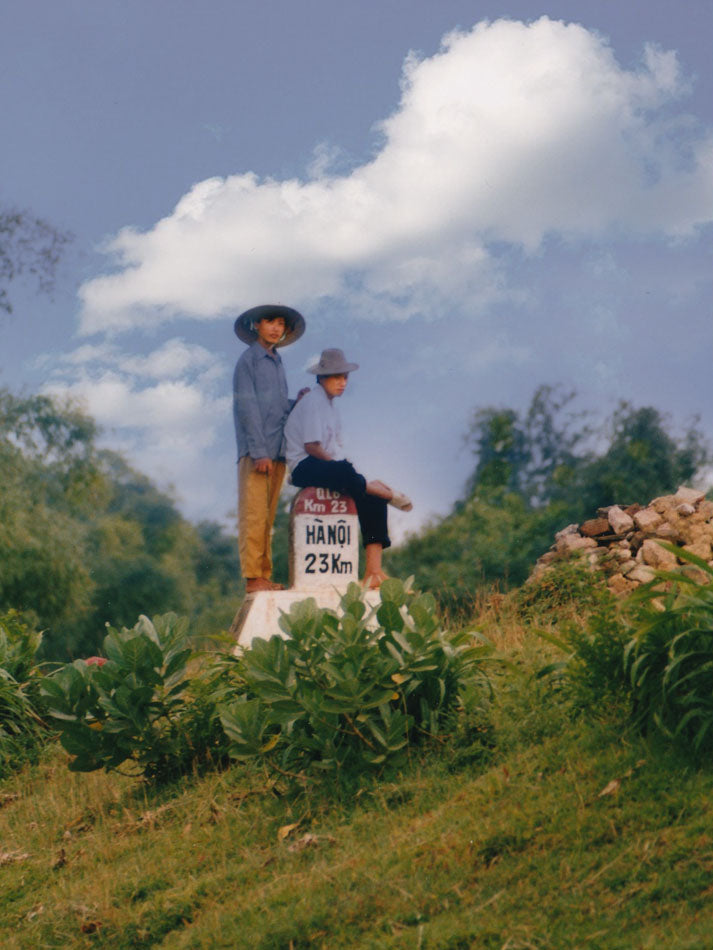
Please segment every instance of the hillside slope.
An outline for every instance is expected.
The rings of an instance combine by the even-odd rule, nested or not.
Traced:
[[[713,775],[628,731],[616,706],[576,718],[553,679],[535,675],[549,657],[530,627],[489,629],[513,663],[496,676],[495,700],[490,712],[494,749],[479,739],[428,751],[395,781],[367,785],[355,796],[341,801],[333,790],[308,787],[295,794],[242,767],[153,791],[115,774],[69,774],[60,750],[52,751],[44,762],[5,781],[0,787],[0,944],[5,948],[184,948],[215,947],[284,950],[355,948],[618,948],[647,947],[679,949],[713,947],[712,829]]]

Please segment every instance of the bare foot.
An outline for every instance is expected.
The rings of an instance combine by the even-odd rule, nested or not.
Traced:
[[[400,510],[409,511],[413,509],[413,502],[405,495],[398,491],[392,491],[391,497],[388,501],[388,503]]]
[[[246,579],[246,593],[250,594],[253,593],[265,591],[270,591],[283,590],[284,586],[278,583],[272,581],[266,578],[258,577],[260,578],[250,578]]]
[[[368,590],[374,590],[379,589],[383,581],[387,579],[388,575],[382,570],[365,576],[362,583],[363,587]]]

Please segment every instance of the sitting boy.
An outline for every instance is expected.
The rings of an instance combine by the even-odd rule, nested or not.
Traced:
[[[318,385],[298,402],[288,418],[285,429],[287,461],[293,485],[300,487],[315,486],[337,491],[351,496],[356,504],[366,556],[364,583],[373,589],[378,588],[386,576],[382,567],[382,551],[390,545],[387,522],[387,502],[403,510],[411,510],[412,504],[408,498],[379,481],[368,481],[343,456],[340,418],[334,399],[342,395],[348,382],[348,374],[358,368],[358,364],[347,362],[341,349],[327,349],[322,352],[319,362],[307,370],[317,376]]]
[[[271,580],[272,567],[271,546],[272,529],[285,472],[283,445],[283,426],[293,403],[289,398],[285,372],[277,349],[296,341],[305,330],[305,321],[297,311],[285,306],[264,305],[250,309],[239,316],[235,322],[235,333],[241,341],[250,345],[237,361],[233,379],[233,411],[238,453],[238,537],[240,562],[247,593],[281,588]]]

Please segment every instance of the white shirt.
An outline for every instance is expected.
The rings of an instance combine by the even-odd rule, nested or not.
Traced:
[[[290,473],[308,455],[304,447],[305,443],[319,442],[323,450],[333,458],[338,460],[344,457],[340,416],[334,399],[330,400],[322,386],[318,383],[314,388],[297,402],[287,420],[284,431],[286,443],[286,458]]]

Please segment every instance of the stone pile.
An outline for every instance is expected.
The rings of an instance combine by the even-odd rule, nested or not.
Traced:
[[[529,580],[536,580],[555,563],[576,553],[583,557],[593,570],[602,570],[607,578],[607,585],[613,593],[622,595],[653,579],[655,570],[678,570],[702,582],[710,579],[704,571],[678,557],[657,542],[664,541],[700,557],[713,567],[713,501],[706,501],[704,492],[681,486],[675,494],[656,498],[644,507],[637,504],[625,507],[615,505],[599,509],[596,517],[577,525],[569,525],[555,535],[555,543],[538,561]]]

